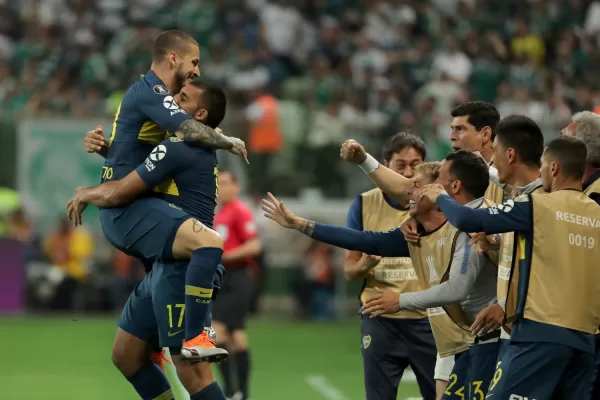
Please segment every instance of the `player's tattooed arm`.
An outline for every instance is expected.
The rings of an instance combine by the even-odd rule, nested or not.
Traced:
[[[233,148],[234,144],[233,139],[219,133],[215,130],[199,122],[192,119],[184,120],[179,127],[179,131],[183,137],[184,141],[200,146],[203,146],[212,148],[229,150]]]
[[[293,227],[293,229],[297,230],[302,233],[310,237],[312,237],[313,234],[315,229],[315,221],[313,221],[297,217]]]
[[[225,136],[217,130],[211,128],[199,122],[192,119],[187,119],[181,123],[177,132],[183,137],[184,141],[200,146],[218,149],[224,149],[236,155],[242,156],[248,164],[246,147],[244,141],[238,138]]]
[[[276,222],[283,227],[289,229],[294,229],[308,236],[312,236],[314,232],[316,224],[315,222],[294,215],[283,203],[276,199],[274,195],[270,193],[268,193],[269,200],[264,199],[262,202],[262,208],[265,212],[264,216]]]

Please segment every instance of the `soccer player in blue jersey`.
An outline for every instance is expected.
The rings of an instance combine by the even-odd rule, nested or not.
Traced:
[[[185,283],[187,263],[175,263],[154,263],[153,268],[137,287],[126,305],[119,322],[119,329],[113,349],[113,357],[117,366],[128,377],[132,371],[144,370],[145,366],[140,363],[150,343],[157,334],[160,347],[169,347],[180,380],[193,399],[217,399],[225,397],[215,380],[209,365],[205,363],[196,364],[184,363],[180,356],[183,339],[183,325],[185,310]],[[177,187],[177,196],[172,193],[157,194],[170,203],[174,210],[182,209],[188,213],[196,231],[215,232],[210,229],[213,223],[217,188],[217,162],[215,149],[195,147],[183,141],[181,132],[175,136],[161,142],[141,165],[122,179],[111,181],[95,187],[79,189],[69,207],[70,215],[77,223],[81,222],[78,203],[93,204],[102,208],[121,207],[157,187],[164,185]],[[221,89],[195,80],[180,91],[174,98],[185,112],[211,127],[216,127],[224,118],[226,106],[226,97]],[[154,382],[145,382],[148,389],[154,386]],[[154,228],[148,232],[153,234]],[[138,391],[144,397],[144,392]]]
[[[516,232],[518,244],[511,272],[505,322],[512,326],[511,338],[498,363],[497,370],[487,396],[503,399],[513,398],[546,399],[554,398],[580,400],[588,397],[594,369],[595,349],[594,335],[600,323],[600,295],[597,283],[600,279],[598,233],[600,226],[600,207],[582,192],[582,181],[586,168],[587,151],[584,143],[576,138],[563,136],[550,141],[542,156],[541,177],[545,193],[535,193],[518,197],[503,204],[486,210],[472,210],[458,204],[437,185],[426,188],[421,195],[437,205],[453,225],[465,231],[492,233]],[[516,269],[519,275],[512,280]]]
[[[114,122],[102,175],[102,182],[122,179],[135,169],[162,140],[177,133],[183,141],[199,146],[220,149],[227,149],[233,153],[246,157],[245,145],[241,140],[224,136],[213,129],[195,120],[179,106],[174,97],[186,82],[199,75],[199,46],[189,35],[176,31],[166,31],[155,40],[153,51],[153,60],[150,71],[130,87],[119,106]],[[187,214],[152,196],[147,196],[128,206],[113,208],[100,208],[100,217],[105,236],[113,245],[126,253],[151,263],[157,259],[190,259],[186,279],[186,298],[185,341],[182,351],[184,357],[197,361],[213,361],[227,356],[227,352],[214,346],[214,341],[204,333],[204,322],[211,302],[212,280],[222,255],[222,239],[213,232],[198,229]],[[176,196],[178,192],[177,185],[167,185],[157,190]],[[160,158],[161,152],[159,148],[153,157]],[[185,102],[185,94],[180,94],[180,100]]]

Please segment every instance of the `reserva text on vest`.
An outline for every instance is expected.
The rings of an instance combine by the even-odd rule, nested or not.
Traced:
[[[600,219],[595,218],[591,217],[587,217],[571,213],[556,211],[556,219],[559,221],[563,221],[575,224],[593,228],[600,228]]]
[[[588,217],[576,214],[560,211],[556,211],[556,220],[591,228],[600,228],[600,219],[598,218]],[[568,235],[569,244],[577,247],[594,248],[596,239],[592,236],[586,236],[570,232]]]

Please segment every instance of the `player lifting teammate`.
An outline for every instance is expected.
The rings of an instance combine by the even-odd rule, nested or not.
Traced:
[[[207,147],[228,149],[233,153],[245,156],[245,147],[242,141],[227,137],[196,121],[179,107],[172,94],[179,92],[183,84],[198,75],[199,50],[196,42],[188,35],[175,31],[169,31],[160,35],[155,42],[152,69],[128,90],[118,110],[106,153],[107,157],[102,176],[104,182],[123,178],[143,162],[154,146],[167,137],[167,132],[178,132],[184,141]],[[157,198],[149,196],[139,200],[128,206],[100,209],[101,221],[105,235],[116,247],[145,261],[147,266],[154,259],[191,258],[186,274],[186,314],[184,330],[188,342],[184,350],[189,359],[205,360],[226,355],[226,351],[214,348],[214,342],[204,332],[205,317],[208,313],[211,301],[213,275],[220,260],[222,241],[219,236],[209,229],[198,230],[198,223],[182,211]],[[150,368],[128,376],[138,392],[142,392],[148,383],[164,382],[163,387],[169,387],[162,373],[153,373]],[[169,186],[164,189],[176,193],[176,186]],[[117,337],[129,334],[120,328]],[[98,150],[102,151],[102,141]]]

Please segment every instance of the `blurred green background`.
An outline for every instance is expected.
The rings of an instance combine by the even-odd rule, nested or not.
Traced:
[[[4,346],[0,371],[0,399],[15,400],[104,400],[108,399],[134,400],[138,397],[130,386],[111,363],[111,346],[115,331],[116,316],[111,318],[28,316],[28,317],[0,317],[0,341]],[[361,339],[358,320],[332,324],[256,321],[250,323],[249,332],[254,367],[251,379],[251,395],[253,400],[304,400],[308,399],[341,400],[364,400],[360,348]],[[410,370],[401,386],[398,399],[420,398],[418,388]]]

